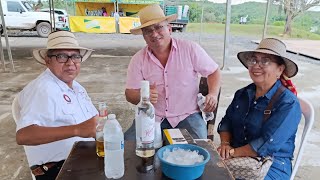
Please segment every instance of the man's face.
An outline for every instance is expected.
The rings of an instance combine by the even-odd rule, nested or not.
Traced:
[[[170,43],[171,38],[170,36],[172,31],[171,27],[168,23],[167,21],[164,21],[159,23],[143,28],[142,29],[143,36],[145,40],[148,45],[152,50],[156,50],[160,48],[166,48]]]
[[[52,73],[62,81],[66,83],[70,87],[72,87],[72,83],[73,81],[79,73],[82,59],[79,50],[75,50],[69,49],[67,50],[59,50],[49,51],[49,52],[46,58],[46,63],[47,67],[51,70]]]

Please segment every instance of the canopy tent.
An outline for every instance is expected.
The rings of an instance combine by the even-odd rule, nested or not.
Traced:
[[[130,33],[130,29],[140,26],[140,21],[138,17],[138,12],[143,8],[150,4],[158,4],[164,1],[162,0],[117,0],[117,11],[119,14],[119,32],[122,33]]]
[[[85,7],[89,3],[101,3],[106,6],[107,11],[112,12],[111,9],[107,3],[113,4],[114,12],[119,12],[119,6],[125,12],[129,12],[128,16],[132,16],[136,14],[135,11],[143,7],[148,4],[157,3],[164,3],[165,0],[74,0],[74,2],[79,4],[81,7],[81,3],[86,3]],[[231,9],[231,0],[226,0],[226,21],[225,32],[224,47],[223,64],[222,69],[224,68],[226,60],[228,59],[228,51],[230,27]],[[103,25],[104,21],[99,18],[95,19],[89,18],[87,17],[86,19],[82,18],[78,21],[82,21],[82,27],[90,28],[95,29],[101,29],[101,27],[104,29],[108,29],[108,26],[100,26],[100,22]],[[3,23],[2,24],[6,42],[9,59],[11,63],[13,72],[15,71],[10,47],[9,43],[3,15],[1,1],[0,4],[0,15]],[[265,19],[265,25],[263,29],[263,34],[262,39],[264,38],[266,33],[267,27],[267,22],[269,9],[271,0],[267,0],[266,12]],[[5,63],[1,39],[0,38],[0,43],[1,57],[3,64],[5,72],[6,71],[5,67]],[[140,22],[130,21],[125,24],[132,24],[131,28],[140,25]],[[110,23],[109,27],[111,28],[117,25]],[[77,8],[79,13],[82,13],[81,8]],[[49,0],[49,4],[53,4],[53,0]],[[122,32],[126,32],[128,30],[122,30]],[[70,19],[74,18],[71,15]],[[119,20],[119,25],[121,24]],[[203,2],[206,0],[202,0]],[[108,21],[111,22],[113,20]],[[124,21],[124,19],[121,20]],[[203,17],[203,12],[202,15]]]
[[[116,9],[116,3],[115,5],[116,0],[74,0],[75,10],[75,16],[69,16],[70,24],[70,28],[72,32],[77,32],[98,33],[116,33],[116,26],[115,19],[113,16]],[[105,9],[105,14],[104,12]]]

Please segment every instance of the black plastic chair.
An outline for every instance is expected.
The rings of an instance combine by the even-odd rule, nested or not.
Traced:
[[[220,88],[217,101],[216,109],[213,111],[214,115],[214,119],[207,122],[207,138],[212,140],[213,142],[214,138],[214,130],[215,122],[217,115],[217,113],[219,102],[221,90],[221,88]],[[207,78],[205,77],[201,77],[199,85],[199,92],[204,96],[206,96],[208,93],[208,89]]]

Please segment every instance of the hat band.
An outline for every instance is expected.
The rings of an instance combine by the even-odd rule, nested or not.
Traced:
[[[280,57],[281,55],[279,53],[271,49],[267,48],[259,48],[259,50],[262,49],[264,50],[268,50],[273,52],[279,55]]]

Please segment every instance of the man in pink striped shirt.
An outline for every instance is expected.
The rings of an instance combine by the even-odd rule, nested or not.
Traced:
[[[139,14],[141,26],[130,30],[132,34],[142,34],[147,44],[147,46],[136,53],[132,58],[127,71],[126,91],[125,92],[127,101],[133,104],[138,104],[140,100],[140,80],[148,80],[150,83],[150,99],[155,108],[156,117],[156,121],[162,121],[161,126],[162,129],[175,128],[182,128],[187,129],[194,138],[207,138],[207,133],[206,124],[202,118],[197,104],[198,84],[199,75],[207,77],[209,92],[206,98],[205,107],[204,111],[211,112],[216,108],[217,102],[217,98],[220,86],[220,71],[217,65],[199,45],[193,42],[184,40],[176,39],[171,37],[172,30],[169,22],[176,19],[177,15],[165,16],[159,5],[151,5],[140,10]],[[135,129],[134,122],[132,126],[125,134],[125,139],[135,139]]]

